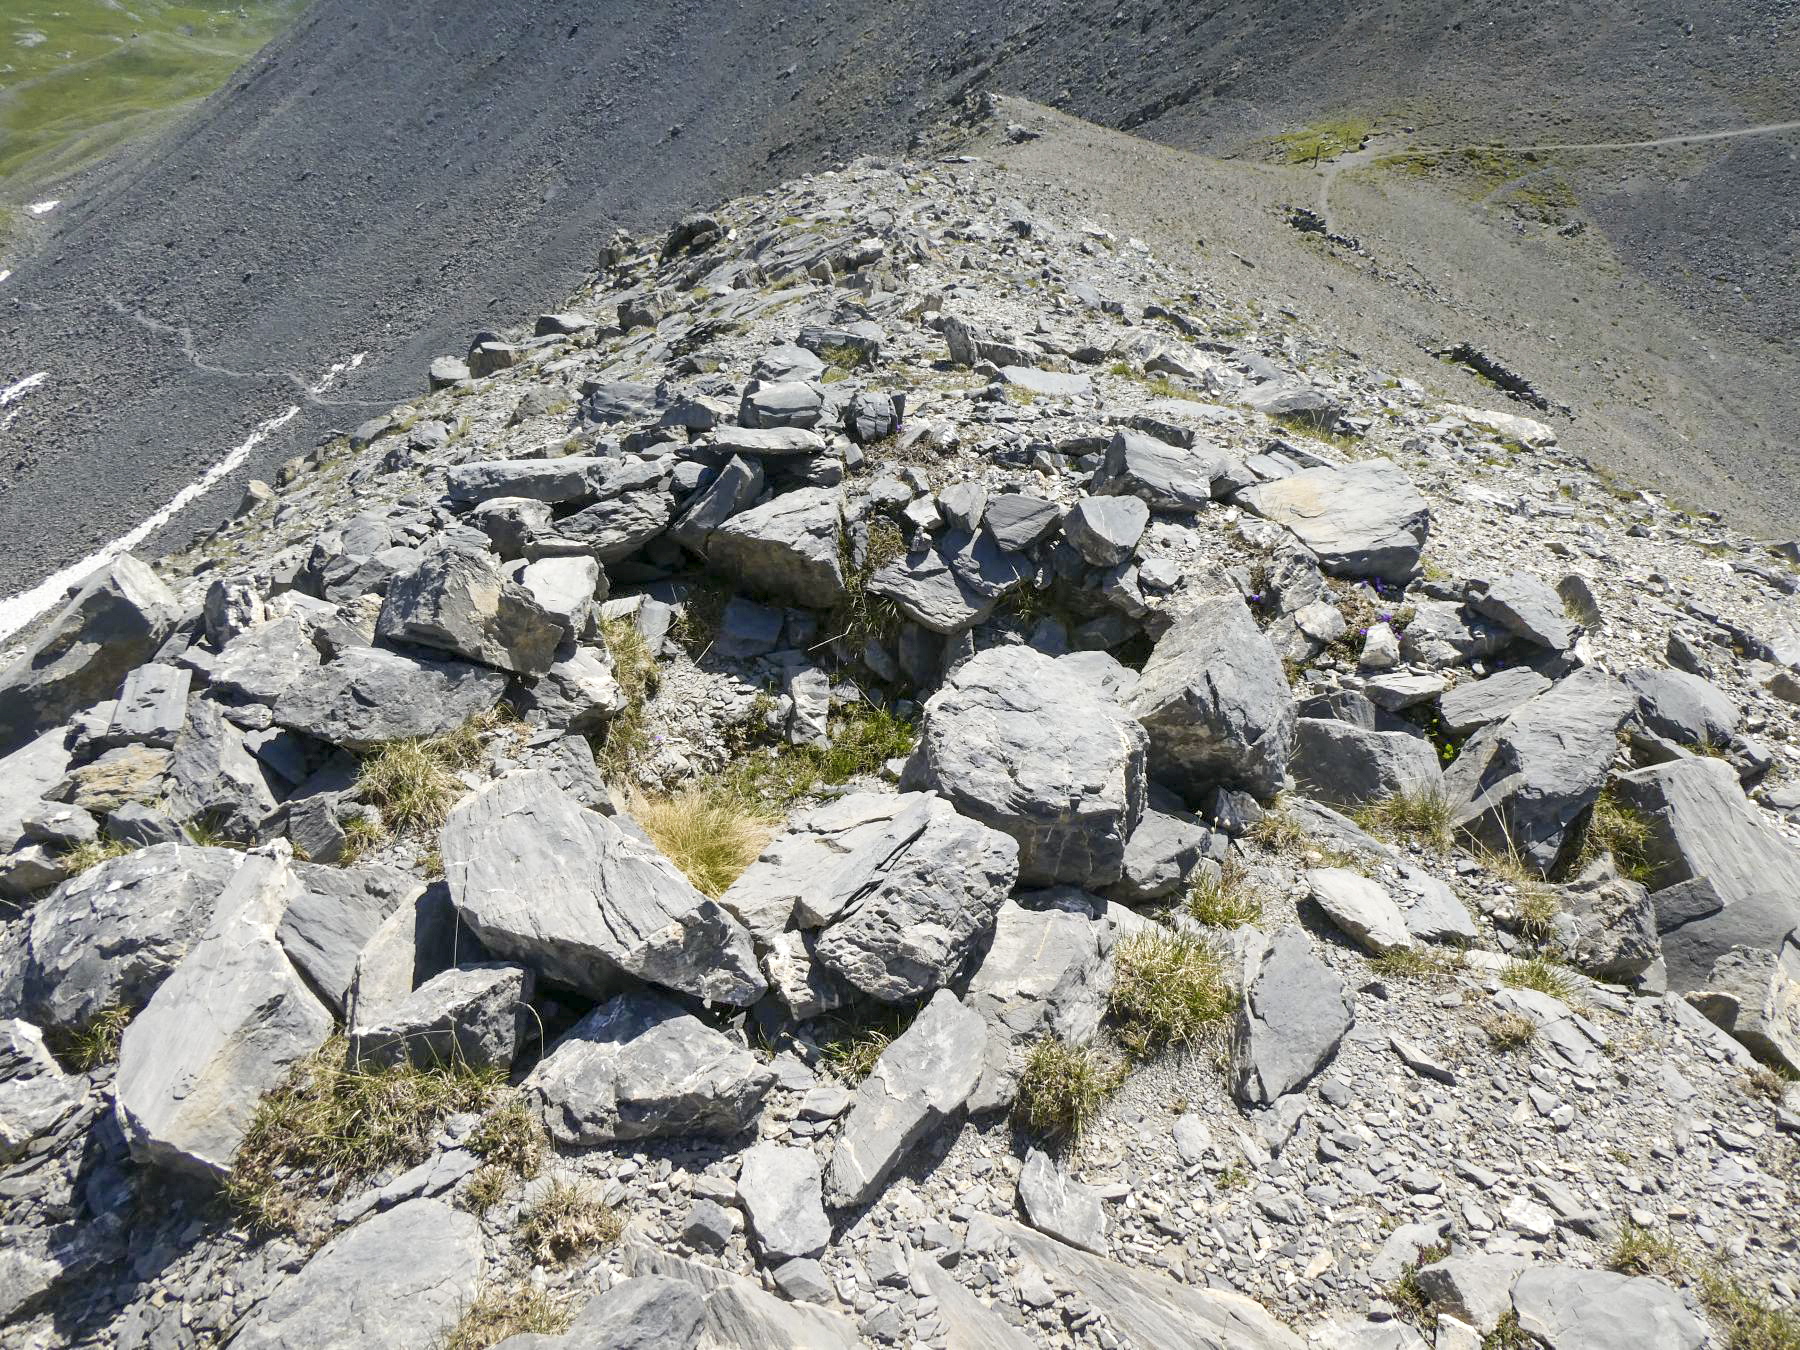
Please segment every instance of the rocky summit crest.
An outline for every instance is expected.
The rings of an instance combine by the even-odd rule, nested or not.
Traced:
[[[15,1346],[908,1346],[1744,1350],[1794,1346],[1800,1153],[1800,666],[1796,558],[1602,474],[1505,401],[1456,406],[1257,299],[1250,269],[1164,258],[1100,213],[997,165],[986,150],[1041,130],[993,123],[941,159],[855,162],[600,248],[591,280],[528,327],[487,331],[429,368],[427,393],[288,464],[209,540],[156,563],[120,556],[83,583],[0,678],[0,1340]]]

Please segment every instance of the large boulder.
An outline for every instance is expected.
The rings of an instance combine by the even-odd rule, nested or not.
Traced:
[[[1550,1350],[1697,1350],[1711,1341],[1706,1323],[1690,1309],[1681,1294],[1660,1280],[1560,1265],[1533,1265],[1521,1273],[1512,1288],[1512,1302],[1520,1330]]]
[[[1247,1107],[1265,1107],[1306,1084],[1329,1063],[1354,1023],[1354,1011],[1341,979],[1314,954],[1304,931],[1290,927],[1277,934],[1249,969],[1232,1032],[1230,1058],[1233,1093]]]
[[[1565,852],[1575,826],[1599,794],[1618,749],[1617,732],[1636,705],[1634,697],[1618,679],[1588,667],[1569,676],[1470,739],[1444,776],[1445,793],[1452,807],[1454,826],[1487,848],[1516,856],[1540,873],[1548,874]]]
[[[435,1199],[413,1199],[369,1219],[326,1244],[260,1304],[229,1343],[231,1350],[357,1350],[378,1345],[388,1350],[428,1350],[441,1344],[475,1298],[484,1266],[481,1226],[476,1216]]]
[[[246,857],[230,849],[161,844],[101,863],[66,882],[33,909],[26,934],[23,988],[25,1012],[40,1026],[77,1031],[111,1008],[141,1009],[211,921],[220,898]]]
[[[1474,581],[1467,587],[1466,602],[1474,613],[1498,623],[1524,642],[1554,651],[1566,650],[1574,639],[1574,629],[1566,613],[1563,599],[1546,583],[1526,573],[1507,573],[1493,578]]]
[[[672,489],[673,461],[667,458],[656,460],[608,459],[595,491],[596,501],[556,523],[557,532],[563,540],[582,545],[601,564],[609,565],[628,557],[661,534],[673,520],[677,504]]]
[[[458,727],[475,715],[492,709],[506,689],[506,676],[499,671],[459,661],[435,661],[377,647],[357,647],[344,651],[338,659],[302,675],[275,700],[273,714],[276,724],[351,750],[370,750],[388,741],[441,734]]]
[[[1345,720],[1301,717],[1296,724],[1296,739],[1291,767],[1296,784],[1317,800],[1339,807],[1356,806],[1400,794],[1441,795],[1443,777],[1435,745],[1423,737],[1406,732],[1371,730]]]
[[[869,1202],[906,1153],[928,1133],[963,1108],[978,1083],[983,1067],[984,1022],[978,1013],[963,1006],[948,990],[938,991],[909,1027],[882,1052],[874,1068],[857,1090],[837,1142],[828,1170],[827,1201],[837,1208]]]
[[[608,461],[596,458],[571,456],[562,458],[477,461],[451,467],[448,471],[447,493],[453,501],[473,504],[499,498],[526,499],[556,506],[590,500]]]
[[[1133,497],[1083,497],[1063,520],[1064,536],[1086,562],[1097,567],[1113,567],[1125,562],[1132,556],[1148,522],[1150,509],[1140,500]]]
[[[0,755],[11,755],[48,728],[84,708],[116,695],[124,675],[153,656],[183,616],[177,598],[146,564],[126,554],[86,578],[28,651],[0,674]]]
[[[114,1110],[135,1159],[213,1180],[226,1176],[263,1095],[281,1084],[294,1064],[317,1051],[333,1030],[333,1017],[307,987],[282,950],[274,932],[293,879],[285,857],[248,856],[220,901],[213,921],[125,1031],[120,1047]]]
[[[1028,885],[1073,884],[1097,888],[1119,880],[1128,842],[1145,808],[1147,737],[1142,726],[1074,669],[1021,644],[988,649],[956,668],[925,706],[917,778],[945,795],[961,812],[1014,838],[1019,844],[1019,882]]]
[[[8,852],[28,841],[24,822],[43,808],[45,794],[65,777],[70,762],[65,729],[59,726],[31,740],[21,748],[0,758],[0,853]]]
[[[1682,991],[1708,988],[1717,962],[1735,947],[1773,953],[1800,923],[1800,855],[1744,796],[1729,765],[1704,757],[1678,760],[1625,774],[1616,781],[1620,797],[1644,817],[1650,830],[1646,849],[1653,870],[1649,880],[1671,989]]]
[[[219,706],[206,699],[195,699],[173,748],[165,783],[170,812],[177,820],[202,822],[221,837],[247,843],[261,843],[271,834],[271,820],[278,808],[277,796],[261,763],[246,745],[243,734],[220,713]]]
[[[509,773],[461,802],[447,820],[440,842],[446,878],[460,916],[494,955],[532,965],[546,978],[595,997],[608,997],[627,975],[699,998],[747,1007],[765,992],[748,932],[719,905],[701,894],[657,849],[608,818],[585,809],[541,769]]]
[[[1304,1350],[1303,1341],[1249,1296],[1165,1276],[1143,1266],[1120,1263],[1082,1251],[1005,1217],[993,1220],[1002,1240],[1018,1254],[1025,1268],[1097,1310],[1123,1344],[1165,1350]]]
[[[1683,745],[1725,747],[1734,739],[1740,715],[1736,704],[1717,686],[1699,676],[1667,668],[1647,668],[1627,673],[1624,679],[1638,699],[1638,717],[1651,732]]]
[[[1029,563],[1007,550],[988,530],[973,535],[964,529],[952,529],[876,570],[866,583],[867,594],[892,601],[904,616],[935,633],[956,634],[988,619],[1005,596],[1025,583],[1032,576]]]
[[[1207,598],[1181,615],[1157,643],[1126,706],[1148,731],[1150,776],[1194,801],[1214,785],[1239,788],[1266,799],[1279,790],[1286,775],[1295,735],[1295,706],[1280,661],[1241,599],[1234,595]]]
[[[1522,704],[1551,688],[1553,681],[1527,666],[1513,666],[1478,680],[1467,681],[1444,691],[1439,700],[1439,721],[1445,732],[1453,736],[1462,737],[1503,720]]]
[[[1209,504],[1213,495],[1213,482],[1226,471],[1231,458],[1224,449],[1198,440],[1192,447],[1177,446],[1141,432],[1122,429],[1114,432],[1094,487],[1098,494],[1135,496],[1157,511],[1194,512]]]
[[[345,1012],[359,956],[392,913],[414,904],[425,885],[400,868],[377,866],[350,868],[296,863],[294,870],[294,885],[277,928],[277,936],[290,959],[330,1007],[340,1016]]]
[[[442,649],[489,666],[519,674],[540,675],[554,663],[556,650],[566,635],[566,627],[524,586],[506,577],[494,553],[446,546],[429,553],[414,571],[393,580],[381,609],[376,630],[381,639]]]
[[[1318,557],[1319,565],[1332,575],[1405,581],[1415,573],[1431,520],[1428,505],[1406,474],[1389,460],[1377,457],[1340,468],[1318,467],[1241,490],[1236,499],[1257,514],[1285,526]]]
[[[552,1136],[563,1144],[584,1147],[621,1140],[697,1134],[731,1136],[746,1128],[755,1117],[775,1075],[742,1046],[663,996],[640,993],[622,995],[594,1009],[562,1037],[525,1080],[524,1090],[537,1105]]]
[[[813,608],[830,609],[845,595],[845,577],[841,549],[843,500],[838,489],[819,487],[789,492],[734,516],[710,534],[709,557],[713,564],[751,589]]]

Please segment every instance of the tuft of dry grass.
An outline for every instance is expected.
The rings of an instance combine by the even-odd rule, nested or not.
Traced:
[[[543,1263],[565,1263],[595,1249],[615,1246],[623,1232],[623,1218],[587,1183],[556,1178],[521,1216],[518,1237],[534,1260]]]
[[[379,808],[386,827],[397,832],[436,830],[442,825],[452,807],[470,790],[457,774],[482,764],[486,736],[502,724],[499,714],[491,713],[473,718],[453,730],[431,737],[406,739],[385,744],[361,761],[356,793],[362,801]]]
[[[1655,870],[1649,855],[1651,840],[1651,824],[1647,817],[1624,800],[1608,785],[1596,799],[1584,827],[1581,846],[1577,858],[1577,868],[1609,852],[1621,876],[1645,884],[1653,879]]]
[[[293,1070],[287,1082],[263,1098],[236,1156],[225,1192],[254,1228],[265,1231],[294,1231],[302,1220],[296,1174],[320,1183],[333,1199],[389,1166],[412,1166],[425,1158],[443,1119],[452,1113],[482,1111],[494,1104],[506,1085],[502,1071],[458,1064],[422,1069],[406,1063],[385,1067],[349,1064],[345,1038],[335,1037]]]
[[[1382,977],[1392,979],[1434,979],[1449,976],[1460,963],[1460,953],[1435,950],[1419,942],[1410,947],[1392,949],[1370,959],[1370,967]]]
[[[1447,848],[1451,841],[1451,806],[1441,791],[1429,789],[1399,791],[1378,801],[1365,804],[1350,814],[1363,829],[1392,838],[1415,841],[1437,848]]]
[[[1800,1350],[1800,1319],[1792,1312],[1763,1303],[1716,1262],[1694,1269],[1672,1237],[1628,1223],[1623,1226],[1606,1263],[1610,1269],[1626,1274],[1654,1276],[1672,1284],[1693,1286],[1725,1350]]]
[[[61,856],[61,861],[68,871],[70,877],[79,875],[102,863],[125,855],[133,851],[136,846],[112,840],[97,839],[77,845]]]
[[[823,1061],[852,1086],[868,1076],[889,1044],[906,1030],[915,1014],[912,1009],[886,1008],[867,1021],[854,1021],[847,1018],[829,1019],[837,1029],[837,1033],[820,1044]]]
[[[1500,973],[1501,982],[1508,987],[1530,989],[1567,1002],[1573,1001],[1580,988],[1566,968],[1542,955],[1535,955],[1525,959],[1513,959]]]
[[[1190,890],[1185,902],[1186,912],[1198,922],[1219,927],[1234,928],[1258,923],[1262,918],[1264,902],[1262,895],[1242,863],[1237,858],[1228,858],[1215,873],[1212,868],[1203,868]]]
[[[1525,1048],[1535,1041],[1537,1033],[1536,1025],[1530,1018],[1518,1013],[1495,1013],[1484,1020],[1482,1025],[1491,1045],[1502,1052],[1510,1052]]]
[[[1237,999],[1229,958],[1216,946],[1191,934],[1169,931],[1134,934],[1120,942],[1114,953],[1115,977],[1108,1008],[1116,1021],[1120,1040],[1132,1054],[1141,1057],[1169,1048],[1222,1041],[1225,1028],[1235,1011]]]
[[[660,677],[656,659],[632,619],[623,617],[601,621],[602,637],[612,659],[614,677],[626,699],[626,707],[607,724],[603,743],[596,747],[596,758],[607,777],[627,777],[650,749],[647,705],[659,687]]]
[[[1047,1036],[1032,1046],[1019,1081],[1014,1113],[1029,1132],[1042,1138],[1078,1140],[1108,1097],[1122,1085],[1127,1074],[1124,1066],[1094,1046],[1073,1046],[1053,1036]]]
[[[441,1344],[440,1350],[486,1350],[514,1336],[528,1333],[547,1336],[561,1335],[573,1321],[576,1309],[572,1301],[522,1282],[505,1287],[487,1286],[482,1289]]]
[[[739,796],[714,787],[694,785],[670,796],[633,793],[628,810],[656,845],[682,871],[700,892],[714,899],[721,895],[756,858],[772,837],[780,820],[755,808]]]
[[[105,1007],[83,1026],[71,1031],[55,1030],[47,1037],[48,1047],[68,1071],[86,1073],[117,1062],[123,1032],[136,1014],[130,1007],[115,1004]]]

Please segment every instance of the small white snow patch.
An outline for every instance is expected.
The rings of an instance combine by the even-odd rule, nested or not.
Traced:
[[[12,274],[11,269],[0,269],[0,283],[4,283]]]
[[[48,377],[48,372],[40,371],[24,378],[5,388],[0,390],[0,408],[4,408],[21,398],[32,389],[44,383]],[[0,274],[0,279],[9,274]]]
[[[27,205],[26,210],[31,214],[41,216],[49,213],[61,205],[61,199],[50,199]]]

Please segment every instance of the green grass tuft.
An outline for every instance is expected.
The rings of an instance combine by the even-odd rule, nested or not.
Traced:
[[[504,1091],[505,1077],[501,1070],[454,1065],[424,1070],[405,1063],[391,1067],[357,1066],[347,1063],[347,1042],[336,1036],[294,1070],[286,1082],[262,1100],[236,1156],[225,1193],[254,1228],[265,1231],[295,1231],[301,1224],[300,1196],[315,1187],[295,1185],[296,1173],[320,1184],[333,1199],[386,1168],[412,1166],[424,1159],[444,1117],[455,1113],[486,1110]]]
[[[1185,902],[1186,913],[1198,922],[1218,927],[1233,928],[1259,923],[1263,915],[1264,897],[1241,862],[1229,857],[1215,873],[1211,868],[1203,868],[1190,890]]]
[[[1226,954],[1212,944],[1191,934],[1170,931],[1138,933],[1124,939],[1114,951],[1115,977],[1108,1007],[1118,1026],[1118,1037],[1132,1054],[1142,1057],[1167,1049],[1206,1043],[1220,1045],[1238,1000]]]
[[[1651,823],[1645,815],[1619,797],[1610,785],[1598,795],[1585,824],[1577,862],[1578,868],[1609,852],[1621,876],[1647,884],[1654,878],[1655,868],[1649,855],[1651,840]]]
[[[1576,995],[1580,987],[1566,968],[1542,955],[1535,955],[1528,958],[1511,960],[1500,973],[1501,983],[1508,987],[1531,989],[1569,1003]]]
[[[1093,1046],[1072,1046],[1051,1035],[1037,1042],[1031,1049],[1019,1081],[1014,1113],[1030,1133],[1047,1140],[1078,1140],[1106,1100],[1125,1080],[1125,1067]]]
[[[626,708],[608,723],[602,743],[595,747],[597,760],[608,777],[627,777],[650,749],[647,703],[656,693],[660,680],[656,660],[632,619],[623,617],[602,621],[602,637],[613,661],[614,675],[626,699]]]
[[[1432,847],[1447,848],[1451,841],[1451,806],[1441,791],[1429,789],[1401,791],[1375,802],[1367,803],[1351,812],[1352,818],[1365,830],[1392,838],[1416,841]]]
[[[68,1071],[84,1073],[116,1063],[124,1031],[135,1015],[134,1009],[120,1005],[110,1005],[99,1012],[82,1027],[72,1030],[52,1029],[47,1036],[47,1046]]]

